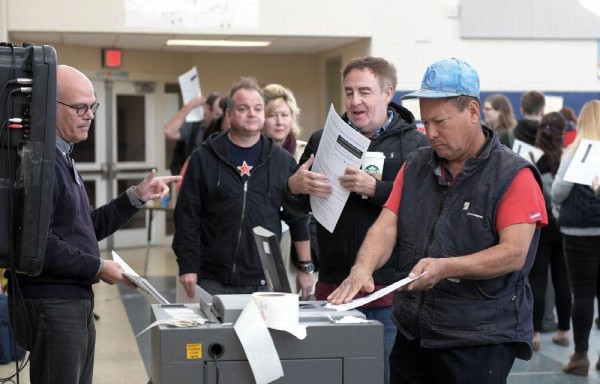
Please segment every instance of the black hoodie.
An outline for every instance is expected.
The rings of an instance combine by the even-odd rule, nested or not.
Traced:
[[[265,284],[263,270],[252,231],[254,227],[261,226],[281,237],[281,219],[285,220],[290,227],[291,236],[294,241],[308,240],[308,215],[294,216],[281,210],[281,188],[296,166],[296,162],[291,155],[261,133],[262,151],[259,161],[251,170],[251,176],[245,181],[234,163],[230,160],[227,149],[227,132],[213,135],[192,153],[179,194],[174,214],[176,229],[172,245],[176,255],[180,274],[197,273],[199,278],[216,280],[224,284],[261,286]]]

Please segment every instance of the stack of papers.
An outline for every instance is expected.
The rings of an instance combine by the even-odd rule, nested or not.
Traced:
[[[114,251],[112,251],[112,256],[114,261],[118,263],[125,271],[123,274],[133,283],[139,288],[140,288],[142,293],[147,297],[150,302],[157,304],[170,304],[148,281],[144,278],[140,276]]]

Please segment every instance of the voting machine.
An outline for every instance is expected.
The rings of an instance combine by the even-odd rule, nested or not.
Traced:
[[[322,302],[300,302],[299,323],[307,326],[307,336],[303,341],[286,332],[268,329],[283,367],[284,376],[272,382],[280,384],[336,384],[383,383],[383,325],[376,321],[347,324],[334,322],[349,315],[364,319],[364,315],[356,310],[338,312],[324,307]],[[192,308],[210,321],[205,324],[184,328],[159,325],[151,329],[152,362],[152,384],[184,384],[188,383],[207,384],[254,384],[255,380],[243,348],[234,330],[234,324],[251,295],[217,295],[212,298],[213,303],[185,304],[185,308]],[[165,305],[152,305],[152,322],[168,318]]]

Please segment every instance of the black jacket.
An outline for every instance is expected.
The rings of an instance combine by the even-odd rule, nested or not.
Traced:
[[[347,277],[354,263],[356,256],[369,228],[374,223],[391,192],[394,180],[398,172],[409,153],[420,147],[428,145],[425,136],[415,128],[414,117],[410,111],[394,103],[390,103],[388,109],[394,110],[394,117],[388,129],[370,144],[368,151],[383,152],[386,156],[381,181],[377,181],[375,195],[369,199],[364,199],[356,193],[351,193],[333,233],[331,233],[317,222],[317,236],[319,248],[319,281],[329,283],[340,283]],[[291,196],[287,188],[284,188],[283,206],[292,212],[301,213],[306,213],[310,211],[309,195]],[[387,264],[375,272],[373,276],[376,284],[389,284],[395,282],[394,269],[396,255],[395,251]],[[322,134],[322,130],[313,133],[300,160],[300,164],[304,163],[309,157],[317,151]],[[347,122],[347,115],[343,114],[342,119]]]
[[[229,285],[265,285],[264,276],[252,230],[257,226],[261,226],[281,237],[281,219],[285,219],[290,227],[292,239],[296,241],[308,240],[308,215],[292,216],[281,210],[281,188],[297,164],[292,156],[262,134],[262,152],[259,162],[251,169],[251,176],[245,182],[234,163],[230,160],[227,149],[227,133],[213,135],[196,150],[191,155],[175,208],[175,232],[172,247],[176,254],[180,274],[197,273],[199,278],[212,279]]]

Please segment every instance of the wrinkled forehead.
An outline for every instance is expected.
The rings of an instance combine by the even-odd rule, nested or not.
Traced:
[[[367,87],[374,88],[378,87],[379,89],[383,88],[382,80],[379,75],[373,72],[370,68],[366,67],[364,68],[358,68],[354,69],[347,73],[343,80],[343,84],[344,88],[349,87]]]

